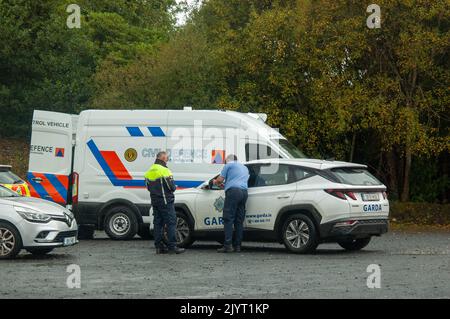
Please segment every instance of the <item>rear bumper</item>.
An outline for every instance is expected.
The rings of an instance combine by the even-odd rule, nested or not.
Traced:
[[[336,220],[331,222],[325,223],[320,226],[320,232],[321,238],[325,239],[342,238],[361,238],[371,236],[379,236],[387,232],[389,228],[389,223],[388,219],[380,219],[372,219],[350,220],[346,219],[344,220]]]

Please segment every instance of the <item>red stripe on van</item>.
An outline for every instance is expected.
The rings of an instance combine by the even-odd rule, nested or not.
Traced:
[[[122,180],[131,180],[132,178],[127,169],[125,168],[120,159],[114,151],[100,151],[101,154],[111,170],[116,178]]]

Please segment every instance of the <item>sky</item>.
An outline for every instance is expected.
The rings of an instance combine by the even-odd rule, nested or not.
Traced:
[[[183,25],[186,21],[187,17],[189,14],[189,13],[180,13],[176,15],[177,21],[177,25]],[[178,4],[183,3],[187,3],[188,7],[189,6],[197,5],[197,6],[201,5],[202,0],[176,0]]]

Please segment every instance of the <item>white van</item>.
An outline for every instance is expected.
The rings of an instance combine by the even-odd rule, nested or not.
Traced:
[[[304,157],[302,153],[288,142],[279,132],[265,124],[266,114],[261,114],[214,110],[194,110],[186,108],[182,110],[86,110],[77,115],[35,110],[33,116],[28,179],[31,195],[53,201],[72,209],[80,226],[80,238],[92,236],[94,229],[103,230],[113,239],[128,239],[138,234],[143,237],[149,237],[149,222],[150,198],[144,182],[144,173],[153,164],[157,151],[168,150],[170,157],[169,167],[172,171],[178,188],[194,188],[221,171],[226,154],[236,154],[240,160],[245,161],[272,157],[283,158],[297,158]]]

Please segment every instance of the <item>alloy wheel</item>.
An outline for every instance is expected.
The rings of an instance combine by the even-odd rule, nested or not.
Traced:
[[[297,219],[293,219],[289,224],[285,232],[286,239],[292,247],[296,248],[300,248],[306,245],[310,238],[310,230],[308,225],[304,221]]]
[[[5,228],[0,228],[0,256],[6,256],[11,253],[15,246],[16,242],[14,235],[11,231]]]

